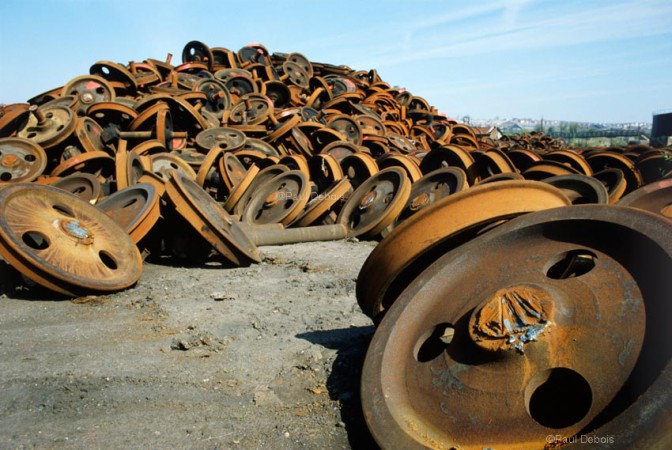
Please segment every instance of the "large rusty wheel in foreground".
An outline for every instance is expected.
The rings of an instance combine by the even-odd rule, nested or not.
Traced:
[[[111,219],[95,207],[73,195],[49,186],[19,183],[0,190],[0,247],[1,256],[34,282],[57,292],[71,296],[84,295],[93,291],[104,292],[117,291],[133,285],[140,277],[142,270],[142,262],[138,249],[126,233]]]
[[[641,210],[603,205],[585,205],[547,210],[519,217],[441,257],[409,285],[382,319],[368,350],[362,376],[362,398],[364,415],[373,435],[382,448],[538,449],[554,447],[575,435],[611,438],[616,448],[672,448],[672,396],[669,387],[672,382],[672,328],[668,327],[672,311],[672,221]],[[561,448],[583,448],[577,437],[576,444]]]

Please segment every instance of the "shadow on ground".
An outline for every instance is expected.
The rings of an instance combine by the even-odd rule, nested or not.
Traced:
[[[344,422],[351,448],[355,450],[369,450],[378,448],[366,425],[361,405],[360,390],[360,383],[363,365],[367,349],[374,333],[374,326],[364,326],[339,329],[307,332],[298,334],[297,337],[308,341],[337,351],[337,355],[327,382],[327,387],[331,399],[341,401],[341,420]]]
[[[4,261],[0,260],[0,298],[7,297],[20,300],[37,301],[49,301],[68,300],[68,297],[54,292],[37,284],[26,278],[16,269]]]

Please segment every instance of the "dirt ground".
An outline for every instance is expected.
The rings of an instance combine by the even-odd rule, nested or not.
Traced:
[[[168,258],[145,264],[143,276],[135,287],[116,294],[73,299],[58,298],[38,286],[32,286],[7,264],[0,262],[0,449],[29,448],[262,449],[370,449],[375,447],[363,420],[359,394],[361,367],[374,327],[355,302],[356,276],[375,243],[340,241],[261,248],[264,262],[247,268],[227,268],[214,261],[198,267],[185,267]]]

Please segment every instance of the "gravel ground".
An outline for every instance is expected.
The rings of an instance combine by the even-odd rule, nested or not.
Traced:
[[[355,298],[356,276],[375,243],[340,241],[262,248],[264,262],[247,268],[227,268],[214,261],[198,267],[185,267],[168,258],[146,264],[140,282],[131,289],[112,295],[63,299],[25,281],[15,270],[0,260],[0,449],[26,448],[263,449],[334,448],[375,449],[363,419],[359,394],[361,369],[366,349],[373,334],[372,322],[361,313]]]

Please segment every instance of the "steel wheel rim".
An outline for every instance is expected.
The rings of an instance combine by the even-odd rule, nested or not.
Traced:
[[[266,183],[255,192],[255,196],[246,206],[243,216],[245,222],[260,224],[275,223],[289,224],[300,214],[309,200],[310,188],[307,178],[303,172],[296,170],[291,170],[278,175]]]
[[[142,260],[135,245],[124,231],[113,221],[93,206],[73,195],[49,186],[18,184],[3,189],[0,193],[0,206],[4,219],[0,224],[0,245],[7,260],[27,270],[23,273],[38,283],[63,294],[72,295],[94,291],[116,291],[131,286],[139,279],[142,268]]]
[[[372,238],[376,236],[394,221],[406,203],[410,194],[412,184],[403,168],[397,167],[390,167],[377,173],[359,186],[348,199],[339,214],[336,222],[348,226],[350,230],[350,236],[362,236],[368,238]]]
[[[655,342],[670,342],[670,329],[657,316],[669,317],[672,285],[664,272],[672,270],[672,245],[664,236],[670,232],[671,222],[648,213],[601,205],[585,205],[568,208],[558,208],[521,217],[441,257],[411,284],[382,321],[369,347],[363,370],[362,400],[366,420],[377,442],[384,448],[419,448],[440,446],[466,448],[542,448],[549,435],[573,436],[585,427],[597,436],[614,435],[616,440],[634,448],[652,448],[633,444],[664,442],[669,428],[670,381],[672,377],[669,348],[662,350]],[[495,285],[514,285],[540,280],[544,289],[566,290],[562,283],[570,282],[580,286],[591,275],[596,290],[605,289],[594,276],[615,269],[628,280],[620,282],[623,289],[635,289],[621,297],[609,298],[599,293],[604,316],[588,316],[576,319],[582,331],[574,336],[583,342],[582,360],[563,362],[555,355],[573,351],[563,342],[555,353],[546,351],[545,335],[526,345],[525,352],[534,361],[547,352],[550,360],[526,371],[527,381],[511,382],[520,372],[507,371],[488,387],[481,384],[479,391],[457,406],[452,396],[455,390],[475,391],[478,373],[470,358],[455,362],[453,357],[460,348],[450,348],[471,338],[469,327],[463,327],[460,317],[472,317],[472,304],[464,296],[475,295],[474,305],[495,292],[492,282],[472,286],[476,290],[463,295],[465,274],[473,274],[478,263],[473,256],[494,250],[508,260],[511,247],[503,242],[527,239],[526,246],[544,240],[541,230],[558,237],[549,247],[535,246],[535,259],[540,271],[510,276],[495,275]],[[568,426],[550,428],[540,415],[519,409],[532,399],[527,388],[535,395],[540,385],[533,383],[535,373],[544,368],[562,368],[567,362],[589,383],[591,401],[587,412],[575,415]],[[558,251],[567,253],[578,248],[594,253],[598,262],[593,270],[571,277],[549,281],[548,272]],[[635,328],[632,338],[640,341],[629,344],[627,332],[610,344],[607,334],[599,336],[592,330],[619,312],[622,305],[638,296],[643,299],[638,310],[629,307],[617,324]],[[422,332],[438,324],[454,324],[451,341],[419,360],[418,343],[426,342]],[[630,253],[597,233],[605,228],[615,235],[632,237],[650,251]],[[497,398],[484,401],[477,394],[483,390],[495,391],[500,385],[515,386],[515,404],[505,395],[494,391]],[[466,416],[474,417],[478,428],[469,439],[451,437],[461,425],[473,432],[475,425],[465,425]],[[523,425],[529,429],[521,431],[516,422],[498,419],[496,414],[513,416],[514,406],[518,415],[530,414]],[[512,273],[520,255],[516,251],[510,264],[503,262],[488,270]],[[563,332],[571,322],[562,312],[548,331],[552,339],[555,325]],[[574,224],[576,230],[588,223],[593,234],[589,237],[584,235],[585,227],[571,240],[565,224]],[[484,361],[479,366],[482,374],[495,364],[511,361],[509,354],[504,359]],[[625,373],[614,376],[607,370],[595,370],[594,366],[622,369],[616,359],[622,362]],[[639,386],[635,380],[650,368],[646,364],[654,364],[653,373]],[[486,411],[481,421],[473,416],[473,405],[483,405]],[[618,391],[623,382],[634,383],[635,392],[630,394]],[[614,356],[614,360],[595,357],[595,346]],[[421,371],[434,374],[436,382],[433,388]],[[441,301],[449,313],[438,312],[431,308]],[[644,303],[648,311],[646,328],[641,319]],[[651,413],[641,414],[642,404],[652,408]],[[610,398],[617,395],[624,403],[612,403]],[[501,407],[487,409],[493,400]],[[651,282],[657,278],[661,283],[653,287]],[[653,437],[644,430],[658,432]],[[510,435],[518,431],[518,441]],[[639,401],[640,409],[630,407]],[[419,368],[414,379],[412,368]],[[629,318],[639,323],[628,325]],[[638,345],[643,349],[638,359]],[[443,369],[449,363],[453,369]],[[623,346],[630,349],[622,354]]]

